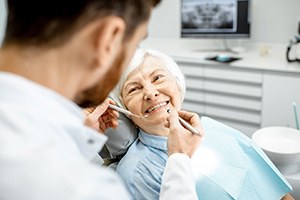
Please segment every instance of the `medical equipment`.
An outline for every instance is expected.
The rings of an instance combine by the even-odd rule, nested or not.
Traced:
[[[134,114],[131,112],[127,110],[114,105],[109,104],[109,105],[108,107],[112,109],[116,110],[129,116],[133,116],[138,118],[143,119],[149,116],[148,114],[141,116]]]
[[[288,47],[287,48],[286,57],[288,62],[300,62],[300,35],[296,36],[295,35],[295,39],[290,41],[290,43]],[[291,53],[292,51],[294,55],[292,56],[291,57]]]
[[[116,110],[129,116],[133,116],[141,119],[144,119],[149,116],[148,114],[141,116],[134,114],[131,112],[127,110],[114,105],[109,104],[109,106],[108,107],[112,109]],[[188,123],[183,119],[180,117],[179,116],[179,120],[182,125],[194,134],[198,134],[198,135],[202,136],[202,134],[194,128]],[[170,109],[167,109],[167,112],[170,113]]]
[[[297,106],[295,102],[293,102],[293,108],[295,119],[296,127],[299,131],[299,121],[298,117]]]
[[[193,127],[187,122],[183,119],[180,117],[179,116],[179,120],[182,125],[194,134],[197,134],[201,136],[203,135]],[[167,109],[167,111],[169,114],[171,110],[169,109]]]
[[[300,62],[300,20],[299,18],[298,27],[298,35],[296,35],[294,39],[290,41],[290,43],[287,48],[286,54],[286,58],[288,62]],[[290,54],[292,53],[293,55]]]
[[[277,167],[283,174],[291,174],[300,171],[300,131],[296,129],[287,127],[272,126],[274,127],[267,127],[257,130],[252,136],[253,141],[264,150],[264,151]]]
[[[194,134],[198,134],[198,135],[202,136],[202,134],[191,126],[191,125],[184,120],[180,117],[179,116],[179,120],[182,125],[186,127],[184,128],[186,128]]]

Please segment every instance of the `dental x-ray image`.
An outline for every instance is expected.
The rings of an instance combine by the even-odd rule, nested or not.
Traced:
[[[206,32],[215,31],[213,32],[220,30],[220,32],[228,31],[229,32],[236,32],[237,16],[237,1],[233,0],[186,0],[182,2],[182,28],[192,31],[194,30]]]

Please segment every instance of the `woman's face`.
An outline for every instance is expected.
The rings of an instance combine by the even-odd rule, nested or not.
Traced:
[[[148,115],[147,119],[140,119],[133,117],[132,119],[135,124],[148,133],[159,135],[166,135],[168,132],[164,126],[167,122],[168,113],[166,109],[177,110],[181,109],[181,96],[179,88],[173,75],[168,71],[160,60],[154,57],[147,56],[141,66],[129,74],[124,84],[121,95],[122,95],[123,101],[128,110],[135,114],[142,116],[143,115]]]

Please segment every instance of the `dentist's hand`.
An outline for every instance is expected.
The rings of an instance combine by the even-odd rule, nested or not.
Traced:
[[[193,113],[185,111],[179,111],[178,113],[173,110],[174,111],[171,111],[168,119],[169,123],[168,149],[168,153],[170,157],[173,153],[182,153],[187,154],[190,158],[194,154],[200,144],[201,141],[204,135],[204,131],[200,123],[199,116],[195,113]],[[178,115],[187,122],[193,126],[196,130],[200,132],[202,136],[198,134],[193,134],[182,126],[179,121]]]
[[[119,116],[118,112],[108,107],[109,104],[113,104],[114,106],[115,102],[114,101],[108,98],[104,101],[104,102],[96,107],[84,109],[85,115],[86,113],[85,125],[95,129],[96,130],[101,133],[103,133],[109,128],[116,128],[118,125],[118,120],[117,120]]]

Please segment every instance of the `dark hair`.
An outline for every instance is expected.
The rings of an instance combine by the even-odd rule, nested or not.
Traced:
[[[64,43],[77,31],[85,25],[98,18],[112,15],[121,17],[126,22],[126,33],[125,37],[129,37],[135,31],[136,27],[148,19],[152,8],[158,4],[161,0],[71,0],[73,1],[65,0],[7,0],[8,14],[6,31],[3,43],[5,45],[10,44],[44,46],[57,46]]]

